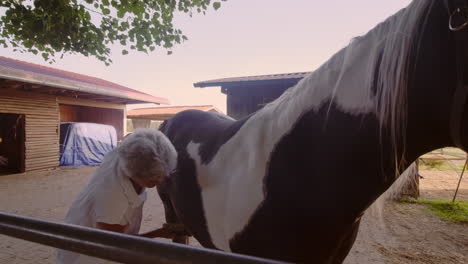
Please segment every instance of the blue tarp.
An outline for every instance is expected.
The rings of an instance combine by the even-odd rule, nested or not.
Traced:
[[[62,123],[60,129],[60,149],[61,153],[60,162],[60,166],[82,166],[84,165],[91,166],[100,164],[106,154],[117,146],[117,136],[115,128],[113,126],[91,123],[76,123],[69,122],[65,123]]]

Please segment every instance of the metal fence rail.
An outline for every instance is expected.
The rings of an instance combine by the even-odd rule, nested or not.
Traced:
[[[243,264],[264,263],[279,264],[283,262],[224,252],[220,251],[162,242],[151,239],[116,233],[84,227],[53,222],[42,220],[6,213],[0,211],[0,234],[6,235],[34,242],[53,247],[71,251],[121,263],[133,263],[150,264],[161,263],[176,264],[191,263],[210,263]]]

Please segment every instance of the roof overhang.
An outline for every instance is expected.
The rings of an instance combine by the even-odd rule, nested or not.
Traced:
[[[158,104],[169,104],[168,98],[156,97],[142,93],[127,91],[118,91],[110,89],[106,87],[78,81],[26,71],[0,65],[0,76],[7,88],[24,91],[33,92],[44,94],[62,96],[85,99],[125,104],[153,103]]]
[[[171,106],[167,107],[145,108],[129,110],[127,113],[127,118],[132,119],[137,119],[160,120],[165,120],[171,117],[180,112],[187,110],[198,110],[207,112],[211,112],[224,113],[217,108],[213,106]]]
[[[217,79],[199,82],[193,84],[195,88],[216,87],[222,87],[222,92],[225,92],[227,88],[253,87],[258,86],[265,86],[277,84],[283,84],[284,86],[293,85],[310,73],[311,72],[298,72],[296,73],[289,73],[281,74],[265,75],[249,76]]]

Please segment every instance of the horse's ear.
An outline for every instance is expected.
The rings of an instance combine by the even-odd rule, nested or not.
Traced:
[[[162,132],[163,134],[164,132],[167,124],[167,120],[164,120],[159,127],[158,130]]]

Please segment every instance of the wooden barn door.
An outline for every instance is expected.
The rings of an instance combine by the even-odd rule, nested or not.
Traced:
[[[25,172],[25,116],[21,114],[0,113],[0,174],[15,173]]]

